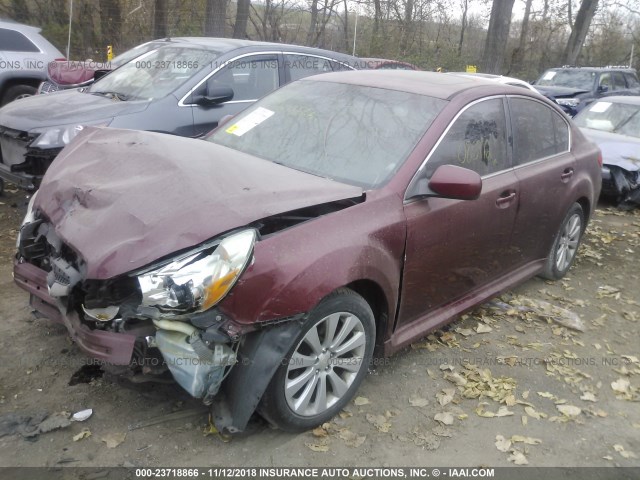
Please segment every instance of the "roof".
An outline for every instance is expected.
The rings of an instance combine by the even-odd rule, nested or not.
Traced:
[[[636,69],[623,66],[616,66],[594,67],[584,67],[568,66],[563,67],[555,67],[547,69],[555,71],[560,70],[565,70],[569,71],[573,70],[578,71],[600,72],[609,71],[619,71],[631,73],[636,73]]]
[[[165,39],[167,42],[180,43],[187,43],[196,47],[205,48],[210,48],[219,52],[227,52],[241,48],[252,47],[258,47],[259,49],[288,50],[298,52],[305,52],[319,54],[323,54],[332,58],[341,59],[349,59],[353,61],[354,65],[357,65],[357,58],[346,54],[315,48],[295,45],[270,42],[266,42],[238,39],[211,37],[173,37]]]
[[[406,70],[362,70],[360,71],[337,72],[317,75],[300,80],[303,81],[321,81],[334,82],[403,91],[443,99],[448,99],[460,92],[475,87],[490,86],[494,87],[499,86],[512,93],[518,88],[499,84],[493,81],[477,77],[449,75],[441,73]]]

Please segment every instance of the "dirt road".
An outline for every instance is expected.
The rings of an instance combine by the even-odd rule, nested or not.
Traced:
[[[460,319],[386,361],[365,380],[358,397],[340,416],[316,431],[295,435],[272,429],[258,418],[252,420],[248,433],[230,440],[203,433],[208,422],[205,413],[131,430],[131,424],[201,407],[176,385],[125,385],[104,377],[69,386],[71,378],[87,360],[70,341],[63,327],[34,317],[27,305],[27,295],[12,284],[11,265],[24,194],[10,191],[0,201],[0,415],[12,412],[23,414],[70,412],[93,408],[91,419],[26,440],[17,435],[0,437],[0,464],[6,466],[304,466],[429,466],[507,466],[527,463],[532,466],[640,466],[640,341],[640,211],[622,213],[602,205],[594,217],[577,263],[564,281],[553,283],[534,278],[499,300]],[[585,332],[569,329],[551,319],[569,319],[573,311],[584,325]],[[86,437],[73,441],[84,429]],[[548,304],[568,310],[549,309]]]

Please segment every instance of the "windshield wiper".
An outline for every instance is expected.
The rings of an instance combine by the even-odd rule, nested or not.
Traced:
[[[635,112],[626,119],[624,120],[613,129],[613,132],[616,133],[623,127],[629,123],[634,117],[640,113],[640,110],[638,110]]]
[[[130,97],[127,95],[118,92],[98,91],[91,91],[87,93],[115,98],[121,101],[127,101]]]

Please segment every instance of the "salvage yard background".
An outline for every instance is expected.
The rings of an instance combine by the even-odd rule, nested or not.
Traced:
[[[564,280],[555,283],[534,279],[382,362],[365,380],[356,399],[331,422],[311,432],[294,435],[275,430],[256,417],[245,435],[226,439],[211,431],[201,405],[176,385],[131,384],[93,372],[85,358],[71,342],[64,327],[33,316],[27,304],[27,295],[13,284],[11,274],[17,229],[24,213],[25,195],[9,186],[0,200],[0,447],[1,466],[367,466],[437,465],[442,466],[636,466],[640,464],[640,370],[638,333],[640,326],[640,211],[621,212],[602,204],[596,212],[575,265]],[[46,415],[63,427],[24,439],[15,429],[24,431]],[[67,424],[66,415],[88,408],[94,413],[87,421]]]

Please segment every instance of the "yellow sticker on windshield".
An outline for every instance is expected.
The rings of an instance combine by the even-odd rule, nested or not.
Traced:
[[[262,107],[258,107],[236,123],[225,130],[226,133],[232,134],[240,137],[275,114],[275,112]]]

